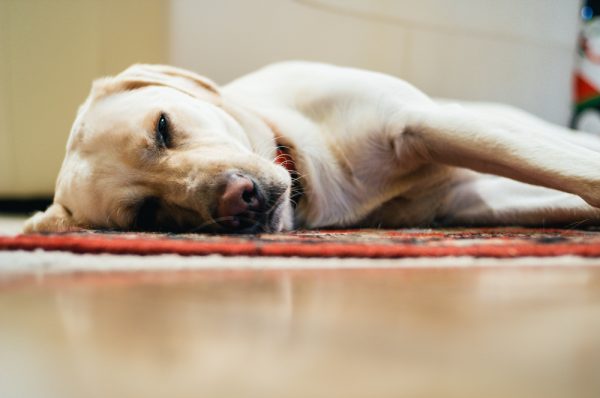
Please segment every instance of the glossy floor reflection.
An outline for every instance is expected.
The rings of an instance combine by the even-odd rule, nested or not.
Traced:
[[[0,289],[0,397],[17,397],[373,397],[600,397],[600,268],[489,268],[317,271],[222,272],[90,275],[52,278],[38,281],[4,283]]]

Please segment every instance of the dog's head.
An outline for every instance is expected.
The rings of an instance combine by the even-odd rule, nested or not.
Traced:
[[[135,65],[115,77],[105,78],[94,82],[90,95],[80,108],[67,143],[66,155],[57,180],[54,202],[45,212],[36,214],[26,223],[25,232],[64,231],[81,228],[187,231],[243,232],[276,231],[291,228],[290,177],[284,167],[274,164],[275,146],[272,131],[259,123],[245,124],[242,119],[250,116],[230,111],[217,86],[209,80],[187,71],[167,66]]]

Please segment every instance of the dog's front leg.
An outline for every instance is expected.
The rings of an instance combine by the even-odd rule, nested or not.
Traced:
[[[426,109],[414,109],[407,113],[402,132],[394,138],[395,151],[399,157],[415,156],[422,161],[428,161],[475,170],[479,172],[499,175],[523,182],[548,187],[578,195],[595,207],[600,207],[600,154],[568,142],[548,136],[552,132],[538,131],[530,131],[522,126],[496,122],[491,118],[468,111],[459,106],[447,105],[431,107]]]

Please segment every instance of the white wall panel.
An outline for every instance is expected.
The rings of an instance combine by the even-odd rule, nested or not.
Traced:
[[[487,36],[506,40],[529,41],[547,45],[556,45],[571,48],[572,39],[577,32],[577,11],[581,0],[408,0],[297,0],[300,2],[336,12],[343,12],[402,25],[414,28],[461,32],[468,35]]]
[[[555,123],[564,124],[568,122],[571,109],[571,80],[574,58],[572,50],[554,46],[538,46],[525,41],[521,43],[509,41],[495,40],[487,36],[483,37],[457,35],[433,31],[418,31],[411,34],[411,46],[406,77],[423,90],[435,96],[468,100],[493,101],[507,103],[520,107]]]
[[[171,62],[179,66],[189,68],[206,75],[220,83],[224,83],[247,72],[272,62],[291,59],[304,59],[358,66],[396,74],[401,73],[405,59],[404,48],[405,31],[402,27],[330,13],[289,0],[223,0],[217,1],[173,0],[171,12],[171,37],[169,49]]]
[[[224,0],[217,2],[205,0],[172,0],[170,62],[203,73],[222,83],[253,69],[274,61],[300,58],[373,69],[393,74],[412,82],[432,96],[506,102],[523,108],[551,121],[564,124],[568,121],[570,111],[572,68],[577,37],[579,0],[548,1],[544,0],[300,0]]]

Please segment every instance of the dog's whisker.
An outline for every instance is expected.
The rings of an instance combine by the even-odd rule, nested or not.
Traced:
[[[592,221],[592,219],[588,218],[581,220],[571,223],[566,226],[566,228],[571,229],[575,229],[582,225],[590,221]]]

